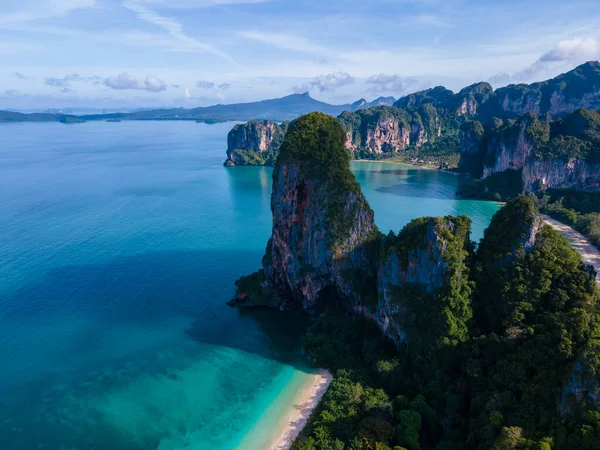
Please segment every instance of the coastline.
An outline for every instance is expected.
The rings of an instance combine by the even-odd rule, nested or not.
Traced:
[[[330,372],[324,369],[320,369],[314,372],[297,375],[301,381],[291,391],[279,395],[263,413],[261,417],[247,433],[235,450],[289,450],[295,440],[306,425],[311,415],[326,392],[333,378]]]
[[[269,445],[269,450],[289,450],[295,440],[306,425],[313,411],[317,407],[327,390],[333,378],[332,373],[322,368],[318,373],[314,375],[312,384],[306,386],[302,389],[292,407],[293,408],[288,417],[282,424],[282,428],[278,427],[280,432],[276,436],[276,440]]]
[[[592,265],[596,271],[596,280],[599,287],[600,287],[600,251],[593,246],[586,237],[569,226],[554,219],[547,215],[542,215],[544,221],[567,239],[573,248],[579,252],[584,262]]]
[[[380,163],[400,165],[415,168],[426,170],[435,171],[449,174],[457,176],[469,176],[464,173],[455,172],[448,170],[443,170],[432,166],[413,164],[405,162],[393,161],[384,159],[382,160],[355,159],[354,159],[350,162],[359,162],[364,163],[362,162],[373,163]]]

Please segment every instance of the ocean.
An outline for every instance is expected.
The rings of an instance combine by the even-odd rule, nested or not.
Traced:
[[[296,340],[308,323],[302,314],[282,314],[275,311],[241,311],[225,306],[234,293],[234,280],[259,268],[272,224],[270,210],[271,168],[224,168],[226,137],[232,124],[205,125],[192,122],[92,122],[82,124],[26,123],[0,124],[0,441],[0,449],[191,450],[229,450],[237,448],[251,429],[256,450],[268,440],[270,427],[285,411],[286,404],[313,373],[296,354]],[[478,241],[498,206],[493,203],[458,199],[454,196],[463,178],[451,174],[390,164],[354,162],[352,168],[374,210],[381,231],[399,231],[410,219],[427,215],[465,214],[473,219],[473,239]]]

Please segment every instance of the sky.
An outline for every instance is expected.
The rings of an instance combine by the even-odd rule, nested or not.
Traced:
[[[0,0],[0,109],[37,110],[66,107],[109,109],[160,107],[191,107],[259,100],[306,92],[323,101],[339,104],[385,96],[397,97],[439,84],[456,91],[477,81],[489,81],[494,87],[546,79],[569,70],[586,61],[600,59],[600,2],[594,0],[301,0]]]

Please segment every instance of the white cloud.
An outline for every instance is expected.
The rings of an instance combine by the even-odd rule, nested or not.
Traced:
[[[356,79],[346,72],[339,72],[320,76],[319,76],[305,83],[293,86],[292,89],[294,93],[303,93],[315,88],[322,92],[334,92],[337,88],[354,83]]]
[[[104,84],[111,89],[120,90],[142,90],[156,92],[165,91],[167,88],[167,84],[157,77],[150,75],[143,80],[135,77],[127,72],[123,72],[115,77],[111,77],[104,80]]]
[[[292,88],[292,92],[295,94],[303,94],[311,90],[311,85],[308,83],[301,83],[303,84],[294,85]]]
[[[98,84],[101,82],[101,78],[97,76],[87,77],[83,77],[76,73],[72,73],[64,76],[65,77],[48,77],[44,79],[45,85],[50,86],[67,88],[70,87],[72,82],[82,82],[87,83],[92,82]]]
[[[300,52],[324,55],[330,54],[329,50],[319,45],[315,44],[306,38],[288,34],[267,32],[254,30],[250,30],[246,31],[240,31],[238,34],[242,37],[271,45],[278,48]]]
[[[372,86],[371,92],[378,93],[394,93],[398,95],[406,94],[417,89],[420,82],[414,77],[402,77],[398,75],[388,75],[381,73],[370,77],[366,81],[367,84]]]
[[[214,82],[206,81],[197,81],[196,84],[197,87],[203,89],[210,89],[214,87],[215,85],[215,83]]]
[[[37,0],[35,4],[27,8],[20,5],[24,2],[19,2],[20,9],[0,16],[0,26],[20,23],[65,16],[74,11],[80,9],[94,7],[96,4],[96,0]]]
[[[555,75],[556,69],[571,68],[576,65],[592,60],[597,60],[600,56],[600,45],[596,38],[575,38],[573,39],[560,41],[549,51],[543,54],[534,63],[512,76],[511,79],[520,82],[529,82],[541,78],[548,78]]]
[[[499,87],[508,85],[511,81],[511,79],[510,75],[504,72],[503,73],[499,73],[490,77],[487,81],[495,87]]]
[[[540,57],[539,61],[544,62],[578,61],[580,62],[597,59],[600,54],[600,47],[598,41],[594,38],[576,38],[574,39],[561,41],[551,50]]]
[[[222,83],[217,85],[216,83],[208,81],[202,80],[196,82],[196,86],[201,89],[211,89],[215,87],[224,90],[230,89],[233,86],[229,83]]]
[[[183,26],[178,22],[168,17],[160,15],[144,6],[145,2],[138,0],[124,0],[122,5],[126,8],[136,13],[138,18],[150,24],[158,26],[168,33],[172,38],[176,39],[181,47],[188,50],[193,50],[200,51],[212,54],[233,63],[233,59],[227,54],[219,50],[213,46],[202,42],[183,33]]]

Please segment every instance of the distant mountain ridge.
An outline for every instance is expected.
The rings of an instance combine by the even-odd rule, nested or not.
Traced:
[[[280,122],[295,119],[301,115],[316,111],[336,116],[345,111],[353,111],[378,105],[391,105],[397,100],[392,97],[381,97],[371,102],[362,99],[352,104],[334,105],[314,99],[307,92],[303,94],[295,94],[280,98],[264,100],[256,102],[232,104],[226,105],[220,104],[212,106],[189,109],[181,108],[174,108],[143,110],[126,113],[91,114],[76,116],[71,114],[53,113],[40,113],[26,114],[9,111],[0,111],[0,122],[45,121],[64,121],[68,118],[76,118],[86,121],[115,119],[128,120],[188,120],[211,121],[234,121],[267,120]]]

